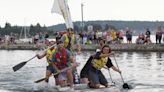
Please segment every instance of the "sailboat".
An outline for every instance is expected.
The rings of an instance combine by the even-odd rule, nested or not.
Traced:
[[[19,38],[17,42],[18,43],[32,43],[32,38],[29,38],[29,35],[30,27],[26,26],[22,26],[21,32],[20,33]]]

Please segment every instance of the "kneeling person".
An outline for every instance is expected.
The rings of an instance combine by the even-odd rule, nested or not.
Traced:
[[[99,88],[101,84],[102,85],[105,85],[103,86],[108,87],[108,83],[105,77],[101,71],[101,69],[106,67],[107,66],[109,68],[111,68],[116,71],[120,73],[122,72],[114,66],[113,65],[110,58],[109,57],[111,54],[110,47],[108,45],[104,45],[101,51],[101,52],[96,53],[96,55],[94,55],[94,57],[90,65],[90,68],[88,72],[89,86],[89,87],[94,88]]]

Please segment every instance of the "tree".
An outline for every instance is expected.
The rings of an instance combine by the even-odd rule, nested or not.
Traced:
[[[102,30],[102,28],[100,24],[94,24],[93,26],[93,30]]]
[[[10,23],[6,23],[4,28],[6,29],[11,28],[11,24]]]
[[[109,29],[109,25],[107,24],[106,23],[105,28],[104,30],[108,30]]]

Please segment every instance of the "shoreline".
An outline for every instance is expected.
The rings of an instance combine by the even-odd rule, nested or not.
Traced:
[[[129,44],[123,43],[125,44],[110,44],[109,46],[111,47],[112,51],[116,51],[129,52],[164,52],[164,44],[157,44],[153,43],[149,44]],[[38,48],[33,44],[15,44],[11,45],[0,45],[0,50],[38,50],[42,48]],[[99,48],[98,44],[94,44],[90,45],[81,45],[82,49],[82,51],[94,51],[98,48]]]

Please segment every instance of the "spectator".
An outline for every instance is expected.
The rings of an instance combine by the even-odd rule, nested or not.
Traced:
[[[146,34],[145,32],[146,38],[149,37],[150,38],[151,33],[149,29],[150,28],[146,28]]]
[[[161,44],[162,34],[162,27],[160,26],[159,25],[156,31],[156,44],[159,44],[157,43]]]

